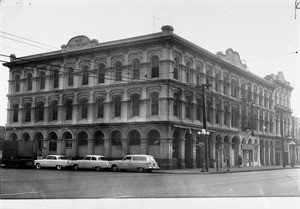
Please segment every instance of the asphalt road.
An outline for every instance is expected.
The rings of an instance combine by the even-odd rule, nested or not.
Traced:
[[[90,198],[171,198],[183,197],[186,198],[192,197],[284,197],[288,196],[293,197],[300,197],[300,169],[293,169],[265,171],[234,173],[214,174],[171,174],[155,172],[151,173],[121,172],[116,173],[107,171],[95,172],[97,171],[79,171],[63,170],[61,171],[45,169],[40,170],[30,169],[12,169],[0,168],[0,199],[38,199],[42,198],[51,199]]]

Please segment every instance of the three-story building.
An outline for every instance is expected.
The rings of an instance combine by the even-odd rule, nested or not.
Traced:
[[[174,34],[172,26],[163,26],[161,32],[132,38],[102,43],[84,36],[74,37],[58,51],[18,58],[12,55],[11,60],[3,65],[10,69],[7,117],[7,140],[31,140],[35,142],[38,155],[61,154],[71,158],[80,158],[87,154],[100,154],[112,158],[118,158],[128,154],[149,154],[154,156],[163,169],[202,167],[204,161],[203,135],[198,134],[203,127],[203,96],[199,86],[208,83],[213,86],[206,90],[207,126],[210,133],[208,141],[208,154],[210,166],[225,167],[225,156],[230,156],[230,165],[237,165],[240,155],[244,166],[275,165],[289,162],[289,137],[292,126],[290,102],[292,88],[280,72],[276,75],[269,75],[263,78],[251,73],[241,61],[238,53],[230,49],[214,54]],[[283,163],[282,152],[286,157]]]

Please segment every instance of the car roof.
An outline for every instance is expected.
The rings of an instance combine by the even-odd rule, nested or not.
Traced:
[[[84,157],[105,157],[102,155],[87,155]]]
[[[127,155],[124,157],[128,156],[132,156],[145,157],[154,157],[152,155],[140,154],[129,154],[131,155]]]
[[[60,157],[64,157],[66,156],[60,155],[47,155],[50,156]]]

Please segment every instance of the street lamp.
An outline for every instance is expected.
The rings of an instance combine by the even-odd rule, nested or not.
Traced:
[[[202,131],[198,131],[198,135],[202,135],[204,136],[205,148],[204,146],[205,152],[205,158],[203,166],[202,164],[202,169],[201,171],[203,172],[207,171],[208,173],[209,169],[209,165],[208,167],[209,162],[207,161],[209,161],[208,156],[208,137],[210,133],[210,132],[205,129],[200,130]]]
[[[292,160],[291,165],[293,168],[294,166],[294,148],[296,144],[294,141],[291,141],[289,144],[291,148],[291,153],[292,157],[291,162]]]
[[[204,135],[205,141],[204,139],[205,145],[205,165],[207,173],[209,171],[209,167],[208,152],[209,151],[208,146],[208,138],[209,132],[207,131],[206,122],[206,99],[205,90],[212,86],[211,84],[203,84],[197,87],[203,88],[202,89],[203,101],[203,126],[202,133],[205,133]],[[204,171],[203,169],[202,171]],[[204,129],[204,132],[203,131]]]

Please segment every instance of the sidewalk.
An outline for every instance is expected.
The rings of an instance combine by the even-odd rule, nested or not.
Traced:
[[[300,169],[300,165],[296,165],[293,167],[292,167],[289,165],[284,168],[282,165],[271,165],[269,166],[261,166],[241,167],[230,167],[230,171],[227,171],[227,167],[219,168],[218,167],[218,172],[216,168],[209,168],[209,172],[201,172],[201,168],[191,169],[190,168],[186,169],[180,169],[164,170],[152,171],[156,173],[176,174],[210,174],[227,173],[246,172],[260,171],[273,170],[295,169]]]

